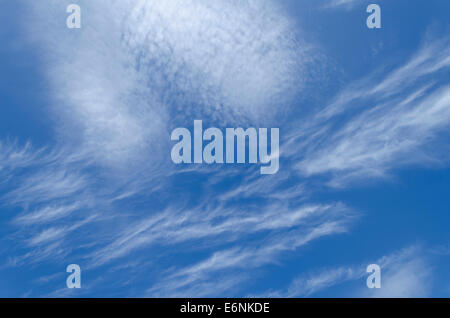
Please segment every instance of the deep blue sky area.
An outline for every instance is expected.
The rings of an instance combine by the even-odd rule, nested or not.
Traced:
[[[0,2],[0,184],[0,297],[434,297],[450,297],[450,143],[450,2],[445,0],[366,0],[212,1],[193,0],[187,4],[180,0],[112,3],[105,1],[22,1],[4,0]],[[204,126],[280,128],[280,169],[275,175],[260,175],[259,164],[175,165],[171,159],[171,129],[183,122],[191,132],[194,120],[204,120]],[[82,29],[66,28],[66,6],[73,2],[80,5]],[[366,286],[368,264],[381,265],[382,288],[373,290]],[[381,29],[369,29],[366,24],[368,4],[377,3],[381,9]],[[68,288],[66,266],[77,263],[81,269],[81,288]]]

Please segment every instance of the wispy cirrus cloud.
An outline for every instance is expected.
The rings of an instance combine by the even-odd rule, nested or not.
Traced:
[[[304,274],[294,279],[290,285],[284,290],[276,291],[269,291],[261,297],[308,297],[314,295],[331,287],[335,287],[349,282],[360,281],[360,287],[355,290],[348,291],[346,297],[381,297],[385,298],[396,297],[402,298],[417,297],[427,297],[431,291],[432,285],[432,271],[428,257],[421,247],[417,246],[412,246],[391,253],[376,260],[369,260],[356,266],[344,266],[333,268],[327,268]],[[366,272],[366,269],[369,264],[376,264],[380,266],[381,270],[381,289],[370,289],[366,287],[366,279],[371,274]]]
[[[220,204],[211,210],[206,206],[201,206],[191,210],[181,208],[167,211],[130,224],[118,237],[114,242],[102,249],[95,252],[93,256],[94,265],[100,265],[133,252],[138,248],[154,245],[175,245],[193,241],[198,243],[202,239],[208,239],[209,244],[219,245],[232,242],[238,242],[246,237],[250,237],[256,233],[276,235],[287,229],[296,230],[301,232],[308,230],[313,232],[315,227],[324,226],[323,231],[329,226],[334,226],[333,233],[344,232],[353,219],[354,215],[348,208],[341,204],[329,205],[318,205],[300,206],[295,209],[279,203],[260,209],[241,206],[237,208],[227,208]],[[297,244],[293,243],[291,247],[295,248]]]
[[[351,9],[357,5],[363,2],[364,1],[358,0],[326,0],[326,5],[325,3],[324,8],[330,9],[343,8],[347,9]]]
[[[171,125],[192,120],[193,116],[224,122],[263,121],[267,112],[275,114],[280,107],[286,108],[308,79],[306,67],[314,62],[312,55],[313,46],[302,39],[281,7],[271,1],[188,1],[130,1],[79,2],[83,10],[90,13],[79,32],[72,32],[59,25],[61,2],[33,3],[27,25],[29,40],[40,43],[39,51],[51,89],[50,105],[46,110],[53,118],[59,142],[53,149],[66,149],[45,155],[49,159],[35,160],[38,150],[29,152],[29,160],[22,163],[27,170],[11,184],[1,201],[10,208],[21,207],[21,213],[13,219],[13,224],[27,230],[18,230],[11,234],[22,239],[21,251],[8,263],[18,264],[28,261],[57,260],[81,249],[74,246],[89,246],[87,256],[92,259],[91,266],[103,266],[131,254],[138,249],[170,246],[176,250],[184,242],[210,240],[203,248],[214,255],[214,249],[224,249],[223,243],[234,244],[246,255],[245,249],[237,243],[238,238],[261,234],[273,236],[274,245],[261,250],[267,257],[275,257],[282,252],[308,243],[318,237],[342,232],[346,227],[346,207],[332,203],[328,205],[282,204],[283,199],[301,196],[301,188],[294,186],[275,196],[271,205],[260,210],[247,204],[240,207],[232,206],[239,193],[232,191],[220,197],[215,208],[205,201],[192,206],[192,198],[186,195],[186,202],[177,202],[176,191],[168,191],[179,174],[167,165],[168,130]],[[254,180],[253,187],[247,187],[247,198],[267,196],[267,187]],[[301,242],[292,237],[285,241],[281,233],[285,228],[305,233]],[[153,191],[169,202],[153,207]],[[109,234],[99,235],[93,231],[97,226],[108,227]],[[133,204],[130,198],[152,203],[148,208]],[[20,161],[16,159],[12,167],[17,175]],[[271,182],[274,189],[281,180]],[[212,188],[211,195],[215,196],[219,193]],[[247,249],[258,251],[256,245]]]
[[[36,224],[43,223],[56,220],[65,217],[71,213],[81,208],[84,205],[80,202],[78,202],[68,205],[48,205],[34,211],[19,216],[13,221],[19,224]]]
[[[31,3],[40,21],[29,18],[30,37],[41,44],[40,50],[51,86],[51,106],[46,110],[53,115],[59,142],[51,148],[59,151],[32,150],[30,144],[22,148],[6,145],[0,156],[0,172],[15,176],[2,198],[2,205],[21,210],[11,219],[16,227],[8,237],[17,238],[17,247],[7,263],[17,266],[26,262],[58,262],[74,255],[87,263],[90,270],[105,269],[130,273],[130,259],[137,255],[150,255],[155,263],[162,260],[170,265],[137,294],[155,296],[221,296],[255,277],[255,271],[277,262],[284,256],[319,239],[345,233],[350,229],[357,213],[343,203],[317,202],[310,198],[312,179],[325,175],[326,183],[341,186],[368,176],[375,177],[385,176],[390,169],[411,163],[415,152],[414,163],[436,162],[439,156],[429,154],[425,147],[449,125],[449,80],[438,75],[448,71],[448,44],[446,40],[429,43],[408,61],[391,72],[370,75],[349,85],[323,108],[313,111],[311,116],[290,124],[297,126],[282,145],[283,168],[278,175],[262,178],[251,169],[175,168],[169,165],[168,132],[173,125],[192,121],[196,116],[222,123],[260,123],[268,113],[271,119],[291,110],[291,102],[309,79],[305,70],[314,66],[314,46],[302,40],[301,30],[294,32],[288,16],[272,1],[125,1],[80,1],[82,8],[90,12],[80,31],[72,32],[58,25],[61,1]],[[299,280],[282,295],[311,295],[340,281],[355,279],[361,271],[353,267],[342,267]],[[177,264],[160,250],[193,257]],[[393,270],[392,275],[400,281],[404,272]],[[137,257],[136,267],[150,271]],[[57,290],[53,295],[66,295],[67,291]],[[422,265],[409,262],[411,270]]]
[[[345,89],[326,107],[312,118],[301,133],[295,133],[288,144],[298,141],[297,148],[289,145],[288,149],[297,149],[297,168],[301,174],[308,176],[330,174],[332,185],[341,186],[358,179],[370,177],[385,177],[392,168],[414,164],[425,164],[448,161],[444,154],[427,149],[442,135],[447,133],[450,120],[450,89],[447,75],[449,70],[450,62],[448,58],[449,43],[448,38],[428,43],[407,62],[385,75],[373,74],[351,85]],[[373,82],[379,83],[373,86]]]
[[[385,257],[380,260],[380,264],[386,264],[387,271],[384,271],[383,280],[384,283],[381,289],[366,290],[367,297],[390,298],[396,297],[407,298],[429,297],[433,287],[433,267],[428,260],[426,256],[421,255],[419,251],[412,249],[401,251],[389,256]]]
[[[218,289],[214,288],[214,285],[210,285],[211,288],[202,290],[200,294],[190,294],[196,297],[216,295],[217,296],[229,295],[229,288],[234,287],[236,292],[237,284],[241,285],[245,280],[249,280],[252,276],[249,270],[261,268],[266,265],[277,263],[277,259],[284,253],[295,250],[319,238],[343,233],[347,231],[349,220],[343,217],[334,221],[328,221],[318,224],[301,226],[286,233],[280,233],[271,235],[259,242],[246,246],[247,244],[215,252],[208,258],[194,265],[178,270],[164,278],[154,286],[148,290],[148,295],[152,297],[162,297],[170,295],[180,295],[185,294],[199,286],[208,285],[208,282],[218,275],[222,275],[221,284],[222,288]],[[237,276],[233,274],[236,269],[242,274]]]

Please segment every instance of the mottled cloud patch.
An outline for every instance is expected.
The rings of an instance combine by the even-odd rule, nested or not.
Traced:
[[[59,1],[33,4],[35,14],[43,19],[30,18],[33,38],[47,44],[40,48],[48,67],[48,76],[53,88],[53,105],[51,109],[61,121],[55,122],[61,134],[71,142],[87,149],[105,163],[132,161],[167,146],[166,133],[169,126],[197,117],[222,122],[250,120],[257,123],[287,111],[294,96],[298,94],[309,77],[306,68],[314,63],[311,54],[313,46],[305,42],[281,7],[271,1],[220,1],[181,0],[155,1],[128,0],[124,1],[78,1],[83,10],[83,28],[74,31],[57,25],[61,5]],[[159,157],[153,154],[151,160],[156,163]]]

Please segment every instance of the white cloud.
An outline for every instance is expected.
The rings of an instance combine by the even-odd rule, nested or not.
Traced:
[[[62,15],[64,4],[53,0],[28,4],[32,9],[26,21],[29,39],[37,45],[52,93],[49,98],[53,105],[46,110],[52,114],[63,145],[71,145],[71,149],[62,153],[49,162],[36,163],[36,169],[17,180],[16,188],[5,195],[4,201],[11,205],[23,205],[24,211],[15,220],[17,224],[35,226],[49,222],[61,222],[86,217],[92,209],[115,209],[111,204],[139,194],[149,195],[164,184],[158,177],[171,173],[158,164],[170,157],[164,155],[168,143],[167,132],[171,124],[199,115],[222,121],[252,118],[257,121],[267,113],[284,106],[302,87],[307,78],[305,67],[311,62],[310,55],[311,45],[303,42],[282,8],[272,1],[159,1],[79,1],[82,11],[82,30],[68,30],[57,17]],[[184,217],[168,212],[156,229],[152,229],[154,215],[137,227],[121,231],[123,226],[118,225],[115,242],[99,251],[98,258],[105,254],[106,259],[125,255],[138,246],[151,243],[153,239],[166,236],[173,242],[207,236],[214,230],[218,233],[241,232],[243,228],[236,226],[240,220],[258,230],[268,230],[268,224],[257,222],[256,215],[227,219],[214,227],[208,223],[213,217],[206,215],[206,229],[202,231],[198,218],[186,212]],[[44,243],[56,236],[58,227],[37,230],[30,241]],[[284,221],[285,226],[297,223],[298,215]],[[169,207],[168,211],[180,212],[177,208]],[[117,247],[111,254],[109,248]],[[285,195],[296,195],[288,191]]]
[[[378,74],[373,74],[351,85],[336,97],[333,102],[309,120],[302,132],[293,135],[286,154],[298,159],[297,168],[302,175],[309,176],[331,173],[331,185],[341,186],[357,179],[377,177],[385,177],[391,169],[412,164],[446,163],[448,159],[442,151],[429,151],[428,147],[445,143],[445,139],[438,139],[439,135],[447,133],[450,122],[450,88],[446,75],[450,66],[448,38],[428,44],[408,61],[380,79]],[[380,84],[373,85],[374,81]]]
[[[352,281],[359,281],[361,285],[356,291],[349,292],[344,292],[340,297],[398,297],[402,298],[415,297],[425,297],[429,296],[432,286],[432,268],[425,253],[417,246],[411,246],[382,257],[377,260],[369,260],[356,266],[343,266],[335,268],[329,268],[303,274],[293,280],[291,284],[284,290],[274,291],[269,291],[261,297],[306,297],[314,295],[321,291]],[[368,264],[378,264],[381,269],[381,289],[369,289],[366,285],[366,279],[370,274],[365,272]]]
[[[301,206],[297,209],[289,208],[280,204],[273,204],[262,209],[254,208],[226,208],[220,204],[211,210],[205,205],[187,211],[183,208],[167,210],[160,214],[136,221],[131,224],[117,237],[115,241],[100,250],[95,251],[92,256],[95,265],[101,265],[117,258],[126,256],[139,248],[158,245],[173,245],[191,241],[197,241],[201,239],[208,239],[209,244],[220,245],[226,242],[237,242],[256,233],[269,233],[273,235],[279,235],[281,231],[289,229],[298,231],[305,240],[297,241],[293,238],[280,238],[276,240],[286,240],[286,245],[279,243],[275,244],[282,250],[288,250],[320,236],[344,232],[354,215],[348,208],[341,204],[329,205],[317,205]],[[270,254],[270,245],[263,252]],[[305,230],[310,232],[307,236],[303,233]],[[266,260],[270,262],[270,256]]]
[[[322,7],[325,9],[344,9],[348,10],[352,9],[358,5],[362,3],[363,5],[365,4],[367,5],[371,3],[369,2],[365,2],[362,0],[325,0],[325,5]]]
[[[192,290],[207,283],[220,275],[222,288],[215,290],[214,289],[208,290],[208,296],[223,297],[224,293],[229,292],[229,288],[234,287],[233,294],[228,294],[229,296],[236,295],[238,284],[242,285],[244,281],[250,279],[253,271],[266,265],[277,263],[277,259],[284,253],[289,251],[293,251],[319,238],[342,233],[347,231],[348,225],[348,221],[345,217],[339,220],[324,222],[314,226],[304,226],[297,229],[293,229],[286,233],[274,235],[269,235],[263,240],[256,243],[239,244],[242,246],[216,251],[208,258],[196,264],[177,270],[163,278],[154,286],[148,290],[148,295],[153,296],[166,296],[182,295],[191,297],[198,296],[197,294],[189,294]],[[242,275],[235,275],[236,270]]]
[[[33,250],[11,260],[11,264],[60,258],[70,253],[70,247],[89,245],[90,266],[104,265],[144,248],[168,247],[179,252],[180,244],[191,243],[191,250],[205,250],[209,256],[161,274],[149,295],[207,295],[206,291],[225,292],[251,276],[254,270],[277,261],[283,255],[319,238],[347,232],[354,215],[344,204],[305,204],[308,176],[333,173],[337,185],[365,175],[384,175],[389,168],[411,161],[409,154],[418,150],[449,123],[449,88],[428,77],[449,67],[445,41],[422,51],[415,58],[380,80],[378,86],[371,85],[378,76],[372,75],[348,88],[304,126],[305,130],[293,136],[284,152],[302,175],[303,180],[293,182],[290,168],[273,177],[255,179],[251,174],[238,181],[235,187],[219,194],[212,184],[240,174],[226,170],[212,176],[209,169],[199,184],[210,190],[202,192],[208,199],[192,205],[192,198],[185,199],[171,182],[182,173],[188,175],[199,168],[172,171],[157,165],[169,158],[167,149],[169,126],[202,115],[220,121],[258,121],[266,115],[286,110],[285,106],[308,79],[303,71],[310,63],[311,46],[301,42],[301,35],[293,33],[290,21],[272,1],[188,1],[175,0],[161,1],[124,0],[120,1],[80,1],[83,11],[83,29],[69,31],[54,18],[61,15],[61,1],[34,2],[36,18],[30,20],[31,37],[39,42],[53,93],[50,111],[54,117],[61,144],[70,145],[72,149],[44,155],[29,148],[10,147],[0,155],[0,171],[7,173],[22,167],[32,168],[12,183],[13,189],[3,197],[3,203],[24,208],[14,222],[27,229],[18,234]],[[287,294],[294,294],[298,284],[304,286],[303,294],[310,294],[355,275],[356,270],[339,268],[298,282]],[[100,220],[109,233],[84,231],[75,236],[82,227]],[[392,291],[404,291],[400,286],[405,272],[392,270]],[[212,284],[208,280],[219,275],[224,277],[221,284]],[[416,159],[422,163],[430,158],[425,153]],[[252,200],[266,200],[260,209]],[[140,199],[128,205],[123,201],[135,197]],[[411,263],[408,272],[413,271],[421,263]],[[153,204],[152,194],[165,204]],[[232,271],[237,269],[246,272],[236,277]],[[365,109],[368,98],[373,98],[370,109]],[[347,120],[339,122],[341,115],[350,113]]]
[[[323,7],[328,8],[341,8],[350,9],[357,5],[357,4],[363,2],[360,0],[326,0],[327,2],[325,6]]]
[[[8,193],[3,199],[7,201],[10,204],[18,204],[46,202],[74,195],[83,190],[87,187],[87,182],[84,176],[76,173],[69,172],[64,169],[58,170],[44,170],[37,173],[26,178],[20,187]]]
[[[78,1],[82,9],[83,27],[79,30],[69,30],[55,22],[61,14],[61,1],[33,2],[35,17],[28,20],[32,39],[44,44],[41,48],[54,94],[52,112],[57,114],[59,131],[71,143],[87,149],[104,163],[138,162],[141,166],[146,162],[157,163],[162,149],[167,146],[167,132],[171,125],[199,116],[221,121],[250,118],[261,120],[285,107],[308,79],[305,69],[311,62],[311,45],[302,42],[300,35],[294,33],[292,24],[279,6],[272,1],[221,1],[179,0],[157,1],[128,0],[124,1]]]
[[[433,283],[432,278],[432,266],[428,261],[425,255],[416,246],[393,254],[380,260],[380,266],[383,268],[382,273],[382,284],[381,289],[366,290],[364,294],[370,297],[375,297],[390,298],[394,297],[398,298],[425,297],[429,297],[430,295]]]
[[[43,223],[56,220],[65,217],[71,213],[77,210],[83,206],[81,202],[77,202],[70,205],[62,205],[54,206],[50,205],[36,210],[36,211],[24,213],[23,215],[19,216],[14,221],[19,224],[34,224]]]

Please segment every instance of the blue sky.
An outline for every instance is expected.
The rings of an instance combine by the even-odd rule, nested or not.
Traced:
[[[0,296],[7,297],[446,297],[450,296],[449,169],[450,80],[450,26],[448,20],[450,5],[446,0],[412,1],[373,1],[381,6],[382,29],[367,29],[367,0],[235,1],[102,1],[22,1],[2,0],[0,14],[2,20],[0,56]],[[203,120],[204,127],[280,127],[280,171],[275,175],[261,175],[255,165],[174,165],[170,156],[170,132],[177,127],[192,127],[194,120]],[[73,2],[82,8],[82,29],[66,28],[66,6]],[[382,268],[382,289],[366,288],[366,266],[375,263]],[[67,265],[79,264],[82,271],[82,289],[66,288]]]

